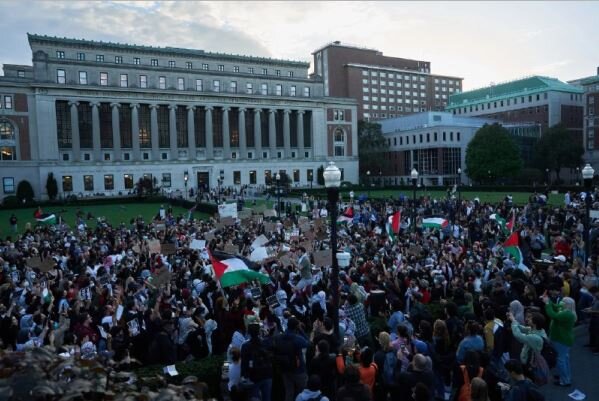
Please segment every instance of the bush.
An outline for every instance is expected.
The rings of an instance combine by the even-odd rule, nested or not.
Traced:
[[[199,360],[195,360],[188,362],[180,362],[175,364],[177,370],[180,375],[173,377],[168,377],[168,381],[175,384],[180,384],[181,381],[188,376],[196,376],[200,382],[204,382],[208,385],[210,396],[217,397],[220,395],[220,386],[222,365],[225,360],[225,355],[213,355]],[[162,375],[163,366],[152,365],[142,367],[134,371],[140,378],[151,377],[158,375]]]
[[[54,174],[50,172],[48,175],[46,184],[46,188],[48,196],[50,200],[55,200],[58,194],[58,187],[57,182],[53,175]]]
[[[31,185],[27,180],[22,180],[24,181],[20,181],[17,187],[16,197],[20,203],[31,204],[33,203],[34,193],[33,189]]]

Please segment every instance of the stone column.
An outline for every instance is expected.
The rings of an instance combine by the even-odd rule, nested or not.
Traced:
[[[159,142],[158,119],[157,115],[158,105],[153,104],[148,107],[150,107],[151,115],[151,132],[152,160],[159,160],[160,158]]]
[[[178,158],[177,138],[176,115],[176,111],[177,105],[169,105],[169,140],[171,160],[177,160]]]
[[[285,109],[284,112],[283,128],[284,146],[284,157],[287,158],[291,157],[291,153],[290,130],[290,112],[292,112],[288,109]]]
[[[139,104],[131,104],[130,106],[132,111],[131,115],[132,133],[132,143],[133,155],[132,159],[138,161],[136,160],[141,160],[140,150],[139,131],[139,119],[138,114]]]
[[[188,160],[196,160],[196,153],[195,130],[195,121],[194,116],[195,106],[187,106],[188,116],[187,114],[188,142]]]
[[[231,157],[230,135],[229,120],[229,112],[230,108],[226,107],[222,107],[222,119],[223,123],[222,124],[223,146],[223,159],[230,159]]]
[[[270,158],[273,159],[277,158],[276,151],[276,121],[275,117],[276,109],[269,109],[269,140]]]
[[[99,103],[91,103],[92,109],[92,133],[93,155],[93,161],[101,161],[102,159],[100,132]]]
[[[246,129],[246,125],[245,116],[246,108],[238,108],[238,121],[239,143],[239,159],[245,159],[247,155],[247,148]]]
[[[205,106],[205,131],[206,139],[205,137],[206,149],[206,159],[212,159],[214,156],[213,126],[212,119],[212,114],[213,106]]]
[[[119,162],[122,158],[121,151],[120,124],[119,111],[120,103],[111,103],[112,113],[112,128],[113,144],[114,160]]]
[[[70,114],[71,119],[72,141],[72,147],[73,161],[77,162],[81,160],[80,139],[79,132],[79,128],[78,107],[79,103],[74,101],[69,102],[71,115]]]
[[[300,158],[304,158],[304,152],[305,154],[304,145],[304,121],[303,119],[304,115],[304,111],[298,109],[297,114],[297,146],[299,155],[297,156]]]
[[[258,159],[262,157],[262,145],[261,122],[261,109],[257,108],[254,111],[254,144],[256,156],[255,158]]]

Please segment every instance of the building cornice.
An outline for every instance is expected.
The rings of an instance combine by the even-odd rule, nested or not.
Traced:
[[[441,75],[423,72],[415,70],[409,70],[383,66],[366,64],[354,63],[349,63],[345,65],[348,67],[365,68],[382,71],[390,71],[404,73],[415,74],[425,76],[447,78],[458,80],[462,80],[465,78],[446,75]]]
[[[249,95],[240,93],[216,92],[203,92],[168,90],[157,91],[152,89],[105,87],[76,87],[67,85],[34,83],[30,86],[35,90],[35,95],[49,95],[59,98],[68,98],[93,99],[100,102],[104,98],[108,100],[115,99],[146,103],[169,102],[194,103],[208,103],[218,105],[256,105],[273,106],[316,107],[325,107],[332,103],[356,106],[356,100],[348,98],[310,98],[300,97]]]
[[[236,61],[244,63],[256,63],[283,66],[298,68],[309,68],[310,63],[299,61],[240,55],[222,53],[208,52],[203,50],[168,47],[160,47],[97,41],[81,39],[67,38],[62,38],[44,35],[32,34],[28,33],[28,40],[30,44],[67,46],[77,48],[100,49],[133,53],[138,53],[160,55],[165,56],[188,57],[195,59],[216,59],[221,60]]]

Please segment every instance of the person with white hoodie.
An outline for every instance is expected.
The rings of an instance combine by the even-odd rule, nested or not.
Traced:
[[[321,385],[321,381],[319,375],[312,375],[308,378],[307,387],[300,393],[299,393],[295,399],[295,401],[330,401],[329,398],[322,394],[320,390]]]

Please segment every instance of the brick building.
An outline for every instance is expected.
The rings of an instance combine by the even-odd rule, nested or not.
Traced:
[[[324,83],[325,96],[348,97],[355,99],[358,103],[358,119],[377,120],[426,111],[439,111],[444,109],[451,94],[458,93],[462,90],[462,78],[431,74],[431,62],[386,56],[378,50],[346,45],[339,42],[334,42],[324,46],[313,52],[314,64],[314,75],[323,79]]]
[[[584,108],[583,135],[583,140],[585,152],[585,161],[592,164],[597,173],[599,170],[599,66],[595,75],[568,82],[571,84],[581,87],[584,92],[583,100]]]

